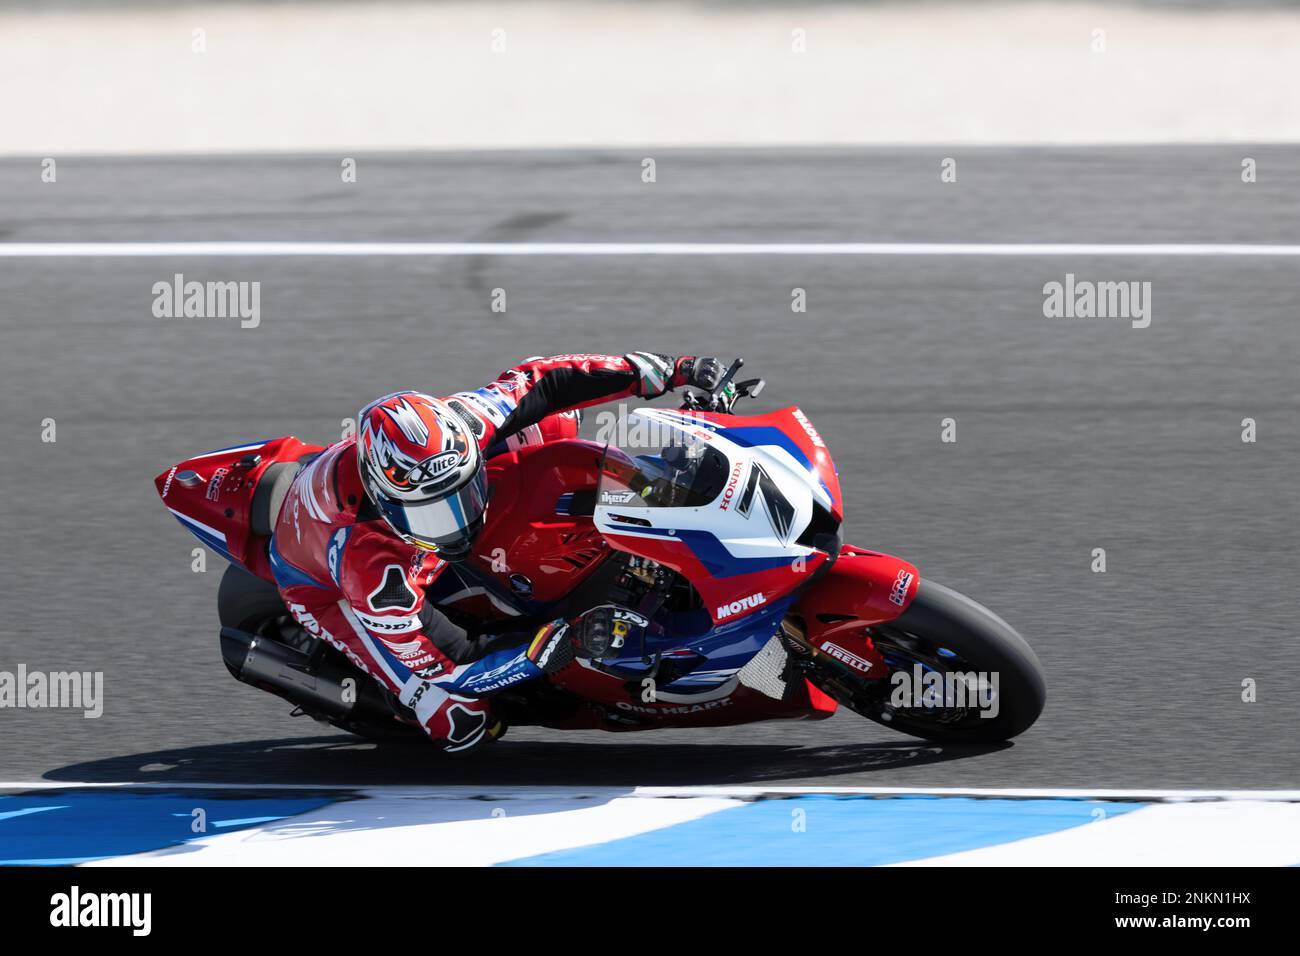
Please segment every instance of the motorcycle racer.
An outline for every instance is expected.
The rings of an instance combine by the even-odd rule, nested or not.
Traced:
[[[437,398],[418,392],[396,392],[372,402],[358,415],[356,435],[333,444],[301,467],[281,507],[270,543],[271,568],[286,606],[305,631],[343,651],[356,666],[378,680],[414,711],[423,728],[450,753],[475,749],[505,731],[483,696],[564,665],[568,622],[556,621],[537,630],[472,638],[425,598],[426,590],[450,563],[469,557],[490,505],[485,462],[499,451],[576,435],[580,408],[630,396],[652,399],[682,385],[711,390],[723,375],[719,360],[636,352],[627,355],[575,354],[530,359],[504,372],[483,388]]]

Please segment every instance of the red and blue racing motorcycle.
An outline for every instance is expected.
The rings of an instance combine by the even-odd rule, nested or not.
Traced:
[[[620,419],[612,441],[562,440],[496,455],[487,465],[492,504],[473,557],[448,567],[429,588],[428,600],[481,632],[511,630],[600,607],[617,608],[615,625],[598,647],[586,647],[559,671],[494,694],[494,708],[512,725],[627,731],[742,724],[777,719],[825,719],[841,706],[900,732],[937,741],[987,743],[1015,737],[1033,724],[1045,704],[1045,680],[1034,652],[1009,624],[979,604],[922,576],[904,559],[842,543],[843,498],[831,454],[809,418],[795,406],[756,416],[735,415],[734,405],[761,392],[762,379],[733,384],[739,359],[711,394],[689,393],[682,409],[642,408]],[[288,437],[191,458],[156,479],[166,504],[202,541],[232,561],[218,597],[223,657],[233,676],[294,702],[298,712],[369,737],[424,736],[412,714],[378,683],[358,672],[341,653],[302,632],[280,602],[265,555],[270,529],[298,462],[322,449]]]

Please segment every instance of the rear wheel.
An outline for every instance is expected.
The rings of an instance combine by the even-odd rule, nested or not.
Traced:
[[[953,590],[923,579],[912,604],[896,619],[866,628],[873,645],[890,669],[887,677],[871,680],[833,660],[818,658],[809,677],[815,685],[840,703],[867,718],[904,733],[942,742],[989,743],[1010,739],[1031,727],[1043,709],[1046,693],[1042,667],[1032,649],[1014,629],[982,605]]]
[[[222,577],[218,593],[218,616],[222,625],[256,633],[259,627],[268,620],[287,616],[288,612],[276,587],[269,582],[235,565],[229,565]]]

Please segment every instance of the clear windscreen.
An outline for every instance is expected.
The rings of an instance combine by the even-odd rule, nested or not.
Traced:
[[[701,507],[713,501],[722,493],[728,477],[730,464],[726,456],[706,441],[683,431],[673,429],[662,444],[607,445],[603,456],[597,503],[602,506],[626,508],[668,508]]]

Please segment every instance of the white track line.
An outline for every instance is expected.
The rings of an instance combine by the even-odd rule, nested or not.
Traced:
[[[366,793],[368,799],[332,804],[279,820],[236,831],[201,837],[179,846],[92,862],[91,866],[148,866],[152,865],[243,866],[276,865],[287,866],[344,865],[383,861],[384,867],[438,865],[481,866],[628,838],[639,834],[664,829],[743,805],[743,801],[725,799],[639,800],[626,793],[594,797],[577,801],[536,796],[517,803],[457,800],[434,792],[415,799],[383,793]]]
[[[0,791],[85,789],[238,790],[283,791],[337,791],[363,793],[382,793],[392,796],[467,798],[574,798],[595,795],[658,798],[698,797],[746,800],[789,797],[808,794],[885,797],[896,796],[934,796],[1003,799],[1079,799],[1157,801],[1235,800],[1300,802],[1300,790],[1122,789],[952,788],[837,786],[688,786],[662,787],[479,785],[276,784],[272,783],[106,782],[0,781]]]
[[[851,242],[798,243],[689,242],[257,242],[233,241],[229,242],[94,242],[0,243],[0,258],[93,257],[206,257],[222,256],[267,257],[419,256],[432,257],[501,256],[730,256],[734,255],[833,256],[1200,256],[1229,256],[1300,257],[1300,244],[1190,243],[873,243]]]

